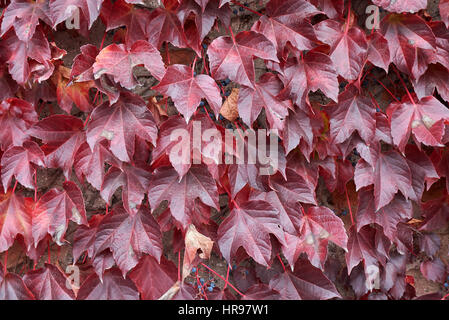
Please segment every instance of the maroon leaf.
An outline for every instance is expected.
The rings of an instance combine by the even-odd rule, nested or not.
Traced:
[[[252,27],[253,30],[266,36],[274,45],[280,54],[288,42],[299,50],[309,50],[315,47],[318,42],[312,25],[306,19],[321,13],[321,12],[308,2],[303,0],[271,0],[266,7],[266,15],[262,16]]]
[[[213,129],[217,130],[216,126],[209,116],[205,114],[194,115],[193,120],[188,123],[180,116],[172,116],[161,124],[156,148],[153,151],[153,165],[164,156],[168,156],[171,164],[182,178],[188,171],[192,164],[197,164],[203,162],[209,164],[213,163],[217,164],[221,163],[221,152],[218,156],[211,152],[207,152],[208,147],[215,146],[217,150],[222,151],[220,138],[213,137],[212,139],[204,141],[201,137],[205,137],[206,133],[209,129]]]
[[[113,269],[106,271],[102,282],[96,274],[92,274],[85,280],[80,289],[77,296],[77,300],[139,300],[139,294],[135,286],[132,281],[128,279],[124,279],[121,273],[117,268],[113,268]]]
[[[280,95],[282,98],[287,97],[291,97],[294,101],[301,109],[306,110],[306,104],[308,101],[308,92],[320,90],[328,97],[336,102],[338,99],[338,86],[337,75],[332,62],[328,56],[317,51],[311,51],[304,55],[302,59],[289,59],[283,69],[283,75],[281,78],[284,84],[284,88]]]
[[[132,215],[128,214],[123,208],[119,207],[114,208],[112,212],[101,221],[98,227],[94,245],[96,254],[108,249],[112,251],[113,256],[118,266],[124,275],[136,266],[140,258],[144,254],[150,254],[159,261],[162,253],[162,244],[161,240],[162,236],[160,231],[159,226],[152,216],[148,208],[141,206],[138,212]]]
[[[286,180],[279,172],[269,178],[271,188],[278,193],[281,200],[283,202],[286,204],[293,205],[298,202],[308,203],[316,205],[315,186],[313,182],[305,180],[304,178],[292,169],[286,169]]]
[[[347,242],[348,238],[344,226],[343,221],[339,218],[329,209],[325,207],[310,207],[307,211],[303,211],[299,230],[300,237],[286,235],[287,245],[283,247],[283,252],[290,265],[294,265],[299,256],[302,252],[306,253],[310,262],[316,267],[323,268],[327,255],[327,248],[329,240],[347,251]]]
[[[52,24],[49,15],[49,3],[45,0],[32,1],[22,0],[13,0],[7,7],[5,11],[1,26],[1,37],[13,26],[19,40],[27,42],[33,37],[36,27],[39,23],[39,19],[50,25]]]
[[[177,47],[186,47],[187,41],[183,28],[179,19],[176,14],[168,9],[159,7],[152,11],[148,24],[147,29],[148,41],[155,47],[159,49],[164,42],[169,42]]]
[[[218,244],[221,252],[226,260],[231,264],[231,256],[235,255],[239,248],[243,247],[246,251],[257,263],[268,266],[271,259],[271,252],[272,248],[270,240],[270,234],[275,235],[281,243],[284,237],[278,216],[278,211],[267,202],[260,200],[253,200],[245,203],[233,209],[230,214],[220,225],[218,231]]]
[[[97,18],[98,18],[103,1],[104,0],[52,0],[50,3],[50,14],[52,18],[53,22],[53,27],[66,20],[71,18],[78,8],[88,22],[88,28],[90,29]]]
[[[281,130],[284,128],[284,121],[289,112],[288,110],[293,108],[292,102],[289,100],[282,100],[277,97],[282,88],[282,84],[278,77],[271,73],[266,73],[261,76],[259,82],[254,84],[254,89],[247,87],[240,88],[239,95],[238,106],[239,114],[242,119],[250,128],[252,124],[256,119],[264,108],[266,116],[271,128]]]
[[[11,182],[13,176],[24,186],[28,188],[35,188],[35,184],[32,177],[37,166],[44,166],[43,159],[44,159],[44,155],[42,151],[36,143],[31,141],[25,141],[22,148],[17,146],[10,148],[3,154],[1,162],[1,176],[4,190],[7,190]]]
[[[35,300],[35,298],[31,291],[27,288],[22,279],[17,275],[12,273],[8,273],[1,277],[0,286],[0,298],[3,302],[3,300]],[[4,267],[0,265],[3,268]]]
[[[32,221],[32,213],[33,203],[32,199],[26,198],[11,192],[4,194],[0,194],[0,252],[7,250],[13,243],[17,235],[22,235],[25,241],[26,246],[30,247],[33,242],[32,239],[31,225]]]
[[[154,300],[158,299],[168,291],[175,283],[177,279],[177,268],[173,263],[162,256],[159,264],[159,262],[151,256],[146,255],[142,257],[139,263],[130,274],[130,277],[137,287],[143,300]],[[148,270],[152,270],[149,276]]]
[[[211,73],[214,79],[229,79],[238,83],[254,89],[255,73],[253,62],[254,57],[279,62],[276,55],[276,51],[272,43],[264,36],[252,31],[242,31],[234,37],[220,37],[214,40],[209,47],[207,53],[209,57]]]
[[[383,228],[383,233],[393,242],[397,237],[397,225],[401,222],[406,222],[413,217],[413,212],[412,203],[400,195],[396,195],[390,203],[378,211],[376,212],[374,203],[373,188],[367,188],[360,191],[359,194],[357,214],[357,231],[359,232],[361,228],[372,223],[376,223]]]
[[[185,227],[192,222],[191,219],[195,205],[194,202],[197,197],[205,204],[219,210],[218,201],[218,193],[215,181],[204,166],[195,165],[191,167],[185,176],[180,180],[177,172],[173,169],[169,167],[161,167],[156,170],[149,184],[148,197],[149,202],[152,208],[156,209],[162,201],[167,200],[169,205],[172,216]]]
[[[34,243],[35,247],[45,237],[47,233],[50,234],[58,245],[62,245],[64,240],[64,236],[68,226],[68,221],[71,220],[79,224],[87,224],[86,212],[82,192],[74,182],[66,181],[63,185],[63,191],[53,189],[47,192],[37,203],[33,213],[33,221],[32,230]]]
[[[377,159],[375,167],[372,167],[363,160],[361,160],[357,163],[354,180],[358,190],[366,186],[374,184],[375,209],[376,211],[388,204],[393,198],[395,194],[400,190],[405,197],[413,196],[410,189],[412,181],[410,168],[406,160],[396,151],[390,151],[386,153],[379,153]]]
[[[370,144],[374,138],[376,125],[375,120],[375,108],[370,99],[359,94],[357,89],[353,86],[351,86],[338,96],[338,104],[332,107],[332,109],[329,113],[331,134],[335,143],[342,143],[348,139],[356,129],[359,134],[366,144]]]
[[[138,84],[133,74],[133,69],[135,66],[143,64],[146,69],[151,72],[154,77],[159,80],[163,77],[165,70],[162,59],[158,50],[145,40],[139,40],[132,45],[129,49],[122,44],[113,44],[100,51],[93,66],[94,79],[100,78],[104,74],[108,74],[112,76],[117,83],[128,89],[133,89]]]
[[[419,50],[428,50],[431,56],[436,48],[436,39],[431,29],[422,18],[416,15],[405,14],[407,15],[390,14],[383,19],[381,23],[381,34],[387,39],[392,61],[399,70],[418,79],[427,67],[428,62],[418,59],[418,54]]]
[[[318,39],[332,47],[329,55],[338,74],[347,80],[352,80],[357,79],[364,65],[367,55],[368,45],[366,37],[363,31],[357,27],[350,27],[347,25],[342,25],[335,20],[326,20],[315,25]]]
[[[449,110],[433,96],[428,96],[418,101],[409,102],[411,100],[401,103],[392,103],[389,107],[391,118],[391,131],[394,142],[402,152],[412,132],[417,142],[432,146],[442,146],[442,139],[444,132],[444,121],[449,121]]]
[[[85,134],[83,130],[84,124],[80,119],[69,115],[52,115],[40,121],[28,130],[28,134],[42,140],[46,144],[43,149],[45,156],[45,166],[52,168],[62,168],[67,179],[70,176],[75,155],[77,151],[85,140]]]
[[[420,269],[422,274],[428,280],[441,283],[445,282],[446,278],[447,271],[446,270],[446,266],[438,257],[433,260],[431,260],[421,263]]]
[[[270,281],[269,286],[272,289],[278,291],[284,300],[324,300],[341,297],[334,285],[322,272],[322,271],[314,267],[307,260],[299,260],[296,264],[293,272],[287,271],[276,276]]]
[[[169,66],[164,76],[159,84],[152,88],[172,98],[177,109],[185,118],[187,122],[196,110],[203,97],[208,101],[209,105],[215,113],[217,118],[221,108],[222,100],[219,87],[211,77],[202,74],[195,76],[193,70],[187,66],[178,64]]]
[[[74,300],[75,296],[72,290],[67,288],[67,280],[64,274],[56,267],[50,264],[46,264],[43,268],[31,271],[24,276],[24,282],[29,289],[33,294],[37,300]]]
[[[122,93],[119,100],[111,106],[106,102],[94,109],[91,116],[91,120],[87,129],[87,142],[93,152],[96,144],[101,140],[105,139],[110,141],[110,150],[119,160],[129,162],[133,157],[135,150],[135,140],[137,136],[156,145],[157,129],[154,119],[150,111],[146,107],[145,103],[139,96],[129,93]]]
[[[29,138],[29,134],[27,131],[30,127],[38,121],[38,117],[36,113],[33,105],[23,100],[15,98],[10,98],[0,102],[0,125],[2,129],[0,132],[0,142],[1,150],[5,151],[12,146],[22,146],[23,142]]]
[[[397,13],[408,12],[413,13],[427,8],[427,0],[399,0],[395,1],[387,0],[373,0],[372,2],[376,5],[381,7],[388,11]]]

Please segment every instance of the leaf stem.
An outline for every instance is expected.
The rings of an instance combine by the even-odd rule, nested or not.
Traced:
[[[261,13],[254,10],[246,6],[235,0],[231,0],[232,3],[241,7],[259,16],[260,17],[261,17],[264,15],[262,14]]]
[[[229,286],[235,290],[240,296],[244,297],[246,296],[242,293],[236,288],[227,280],[212,269],[205,264],[203,263],[200,264],[224,281],[229,284]]]
[[[281,264],[284,272],[286,272],[286,268],[279,254],[277,254],[277,257]]]
[[[409,98],[413,105],[415,105],[415,102],[413,98],[404,81],[402,78],[402,77],[396,67],[393,68],[397,76],[400,80],[403,86],[406,91]]]
[[[354,225],[354,221],[352,211],[351,204],[348,193],[347,188],[345,183],[345,193],[348,207],[350,214],[352,225]]]

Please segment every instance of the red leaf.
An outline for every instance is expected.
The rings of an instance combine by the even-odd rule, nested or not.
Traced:
[[[337,144],[342,143],[348,139],[356,129],[359,134],[366,144],[371,144],[375,134],[376,123],[375,122],[375,108],[370,99],[361,95],[358,91],[355,86],[349,86],[338,98],[338,104],[329,111],[331,136]]]
[[[119,161],[115,159],[115,158],[109,150],[108,140],[103,140],[97,143],[96,143],[92,152],[87,142],[83,143],[79,149],[75,157],[74,166],[75,171],[79,180],[82,181],[84,176],[92,186],[98,190],[100,190],[104,180],[105,172],[104,166],[106,162],[119,168]]]
[[[376,212],[374,203],[373,188],[366,188],[359,192],[357,215],[356,214],[357,228],[358,233],[362,227],[373,223],[377,224],[383,228],[383,232],[392,242],[398,237],[397,232],[397,225],[401,222],[408,222],[413,216],[413,211],[412,202],[405,200],[403,196],[397,195],[394,198],[390,203],[378,211]]]
[[[269,177],[270,185],[271,188],[278,193],[280,198],[283,203],[291,205],[295,205],[295,203],[300,202],[312,204],[316,205],[316,201],[315,188],[313,182],[305,180],[303,177],[293,170],[288,168],[286,171],[286,179],[279,173]]]
[[[99,53],[99,51],[97,47],[88,43],[80,48],[81,53],[77,55],[74,59],[73,65],[72,66],[70,80],[75,80],[76,82],[80,82],[94,80],[93,68],[93,64],[94,64]]]
[[[49,44],[44,34],[41,29],[37,29],[32,38],[27,42],[19,40],[14,32],[10,31],[4,35],[0,43],[0,47],[7,63],[9,72],[14,80],[20,85],[24,85],[29,80],[32,73],[44,67],[44,68],[49,69],[45,76],[38,80],[41,81],[46,80],[51,74],[53,65],[48,62],[51,58],[51,52]]]
[[[177,280],[177,268],[173,263],[162,256],[159,264],[157,260],[150,256],[145,255],[140,261],[130,274],[130,277],[137,287],[143,300],[154,300],[158,299],[170,289]],[[151,275],[149,276],[148,270],[151,270]]]
[[[159,7],[151,12],[150,20],[147,27],[148,42],[158,49],[160,49],[164,41],[165,42],[169,42],[173,45],[180,48],[186,47],[187,41],[182,25],[175,13],[165,8]]]
[[[357,27],[349,27],[346,25],[342,25],[335,20],[324,20],[315,26],[318,39],[327,44],[331,47],[329,55],[338,74],[347,80],[352,80],[357,79],[364,65],[367,55],[368,45],[366,37],[363,31]]]
[[[364,265],[365,270],[365,274],[370,274],[369,270],[371,269],[379,272],[378,263],[378,253],[376,252],[374,240],[374,230],[367,227],[362,228],[360,231],[357,231],[355,227],[351,227],[349,234],[348,245],[348,251],[345,257],[348,270],[348,275],[351,274],[352,269],[358,265],[362,260]]]
[[[374,4],[381,7],[390,12],[400,13],[407,12],[414,13],[427,8],[427,0],[398,0],[394,1],[388,0],[371,0]]]
[[[138,83],[134,77],[133,73],[133,69],[135,66],[143,64],[146,69],[151,72],[154,77],[159,80],[163,77],[165,70],[161,55],[158,50],[145,40],[139,40],[133,44],[130,48],[126,48],[124,44],[112,44],[100,51],[93,66],[94,79],[100,78],[104,74],[108,74],[112,76],[117,83],[128,89],[132,89],[138,85]]]
[[[326,96],[335,101],[338,101],[338,86],[337,75],[332,62],[328,56],[319,52],[311,51],[304,55],[302,59],[289,59],[283,69],[283,75],[281,78],[285,87],[281,93],[281,97],[291,97],[294,101],[302,110],[306,110],[308,102],[308,93],[320,89]]]
[[[219,19],[227,29],[230,25],[231,19],[231,10],[228,4],[224,5],[224,0],[219,0],[222,4],[220,5],[218,0],[197,0],[198,5],[192,1],[183,1],[179,8],[177,10],[177,15],[183,26],[191,13],[195,14],[195,23],[198,30],[198,37],[199,41],[203,41],[204,39],[209,33],[213,27],[216,19]]]
[[[425,72],[428,62],[418,58],[418,54],[420,50],[428,50],[431,57],[436,48],[436,39],[431,29],[422,18],[416,15],[405,14],[407,15],[390,14],[383,19],[381,23],[381,34],[387,39],[392,61],[400,71],[417,78]]]
[[[300,237],[286,235],[287,245],[283,247],[283,252],[290,265],[294,265],[296,261],[303,252],[307,254],[309,260],[315,267],[322,268],[327,257],[327,248],[329,240],[347,251],[347,242],[348,238],[344,226],[343,221],[339,218],[329,209],[325,207],[311,207],[302,215],[300,228],[298,229]]]
[[[309,116],[303,111],[297,108],[293,112],[289,112],[289,114],[285,122],[285,125],[283,133],[283,140],[286,153],[288,154],[294,149],[302,142],[307,144],[307,145],[312,148],[314,135]],[[309,156],[306,153],[305,156]]]
[[[282,84],[276,75],[270,73],[266,73],[261,76],[259,82],[254,84],[254,89],[246,87],[241,88],[239,95],[238,106],[239,114],[243,121],[250,127],[257,118],[262,110],[262,108],[265,109],[265,113],[271,129],[276,129],[280,130],[284,129],[284,120],[288,114],[288,110],[293,108],[292,102],[289,100],[282,100],[277,97],[282,88]]]
[[[341,17],[343,13],[344,9],[344,0],[311,0],[310,2],[322,10],[329,18],[334,19]]]
[[[413,196],[410,189],[412,182],[411,172],[406,160],[397,152],[392,150],[386,153],[379,153],[375,167],[372,167],[361,159],[357,164],[355,171],[355,176],[354,180],[358,190],[366,186],[374,184],[375,210],[378,210],[388,204],[393,198],[395,194],[400,190],[405,197]]]
[[[103,1],[104,0],[54,0],[50,2],[50,14],[52,18],[53,22],[53,27],[55,27],[60,23],[66,20],[71,18],[78,8],[88,22],[88,28],[90,29],[97,18],[98,18]]]
[[[171,116],[161,124],[156,148],[153,151],[152,155],[153,159],[152,164],[156,164],[164,156],[168,156],[170,162],[181,178],[185,175],[193,163],[195,164],[203,162],[219,164],[221,160],[221,153],[217,155],[207,152],[207,149],[214,145],[219,150],[223,150],[215,136],[211,142],[201,140],[201,137],[204,137],[208,129],[217,129],[216,125],[211,120],[209,116],[205,114],[198,114],[188,123],[180,116]],[[201,150],[198,149],[201,144]]]
[[[13,175],[24,187],[33,189],[35,188],[35,184],[33,180],[33,176],[36,166],[44,166],[43,159],[44,159],[44,155],[42,151],[36,143],[31,141],[25,141],[22,147],[14,147],[10,148],[3,154],[1,162],[1,176],[4,190],[7,190],[11,182]]]
[[[226,260],[231,264],[231,256],[234,256],[239,248],[243,247],[246,251],[256,262],[265,266],[269,266],[271,257],[272,246],[270,240],[270,234],[275,235],[280,242],[284,242],[284,237],[278,216],[277,210],[271,206],[268,202],[260,200],[255,200],[246,202],[232,210],[230,214],[220,225],[218,231],[218,244],[221,252]]]
[[[8,273],[5,275],[0,275],[0,300],[35,300],[35,298],[31,291],[27,288],[23,281],[18,275],[12,273]],[[3,271],[3,267],[0,263],[0,266]]]
[[[106,102],[94,109],[91,116],[91,120],[88,125],[87,132],[87,142],[93,152],[96,144],[103,139],[110,140],[110,151],[121,161],[128,162],[132,159],[135,151],[135,140],[137,136],[156,145],[157,129],[154,119],[150,111],[146,107],[145,103],[139,96],[129,93],[123,92],[118,101],[111,106]]]
[[[24,277],[24,282],[29,289],[38,300],[74,300],[75,296],[72,290],[67,288],[67,280],[65,275],[56,267],[50,264],[45,264],[45,266],[41,269],[29,271]]]
[[[1,37],[13,26],[19,40],[26,42],[31,40],[35,32],[36,27],[39,23],[39,19],[50,25],[52,24],[49,15],[49,3],[45,0],[32,1],[24,0],[13,0],[6,8],[1,26]]]
[[[435,89],[437,89],[439,93],[444,100],[449,101],[449,86],[446,80],[449,76],[449,71],[439,63],[437,64],[430,64],[426,72],[416,81],[412,81],[415,91],[415,92],[419,99],[421,99],[425,97],[434,95]]]
[[[141,206],[138,212],[133,215],[128,214],[123,208],[119,207],[114,208],[112,212],[101,221],[98,227],[94,245],[96,254],[100,253],[106,249],[110,249],[118,266],[124,275],[136,266],[140,258],[144,254],[149,254],[159,260],[162,253],[162,235],[160,231],[159,226],[152,216],[147,207]]]
[[[309,50],[317,46],[318,40],[316,37],[313,26],[306,19],[322,13],[308,2],[303,0],[271,0],[266,7],[266,15],[263,16],[253,25],[252,30],[264,35],[275,45],[277,52],[281,53],[288,42],[294,47],[299,50]]]
[[[209,57],[210,67],[213,79],[224,79],[229,78],[230,80],[254,89],[255,73],[253,61],[254,57],[279,62],[276,55],[276,51],[272,43],[264,36],[253,31],[242,31],[234,37],[220,37],[214,40],[209,47],[207,53]]]
[[[428,96],[415,103],[408,101],[401,103],[393,103],[389,106],[388,111],[391,121],[391,131],[394,143],[402,152],[412,132],[417,142],[432,146],[442,146],[442,139],[444,132],[444,122],[439,120],[449,121],[449,110],[433,96]]]
[[[187,122],[188,122],[193,113],[197,110],[199,104],[204,97],[207,100],[211,108],[215,113],[217,118],[221,108],[222,100],[219,87],[211,77],[202,74],[195,76],[193,70],[189,67],[184,65],[177,64],[169,66],[164,76],[159,84],[151,89],[153,89],[158,91],[165,95],[170,96],[179,112],[184,116]]]
[[[53,189],[47,192],[37,203],[33,213],[33,221],[32,230],[34,243],[35,247],[49,233],[58,245],[62,245],[64,240],[64,236],[67,229],[69,220],[81,224],[87,224],[87,221],[83,195],[81,191],[75,183],[66,180],[63,185],[63,191]]]
[[[148,199],[152,208],[156,209],[163,200],[168,200],[170,209],[172,216],[185,227],[192,222],[191,219],[195,205],[194,204],[195,199],[198,198],[205,204],[219,210],[218,201],[218,193],[215,181],[205,167],[196,165],[191,167],[187,174],[180,179],[177,172],[173,169],[169,167],[161,167],[156,170],[150,182],[148,193]]]
[[[0,102],[0,125],[2,129],[0,132],[0,142],[1,150],[5,151],[12,146],[21,146],[29,138],[29,134],[27,131],[30,127],[38,121],[38,116],[33,105],[23,100],[15,98],[10,98]]]
[[[74,160],[77,151],[85,140],[85,134],[83,130],[84,125],[81,119],[68,115],[52,115],[40,121],[29,129],[28,133],[32,136],[42,140],[46,144],[44,150],[45,154],[45,163],[47,167],[54,168],[62,168],[65,176],[68,179],[71,173]]]
[[[334,285],[322,272],[322,271],[314,267],[307,260],[299,260],[296,264],[293,273],[289,270],[274,277],[269,283],[270,288],[279,292],[283,300],[324,300],[341,297]]]
[[[30,247],[32,243],[32,235],[31,231],[32,221],[32,213],[34,202],[29,198],[25,198],[20,195],[14,194],[9,191],[5,194],[0,194],[0,252],[7,250],[13,243],[17,235],[22,235],[25,241],[26,246]]]
[[[136,41],[147,38],[147,28],[150,17],[150,11],[139,8],[131,4],[127,3],[123,0],[119,0],[111,4],[107,2],[106,4],[110,7],[108,13],[105,17],[107,27],[106,31],[112,30],[126,25],[126,41],[127,46],[133,45]]]
[[[421,263],[420,270],[424,277],[428,280],[436,282],[441,283],[445,282],[447,273],[446,266],[438,257],[433,260],[426,261]]]
[[[380,33],[376,31],[369,37],[369,41],[368,54],[367,60],[376,66],[383,69],[388,73],[388,69],[391,62],[391,55],[389,50],[388,41]]]
[[[104,274],[103,281],[100,281],[99,277],[95,274],[91,274],[82,285],[77,296],[77,300],[139,300],[139,294],[135,286],[132,281],[128,279],[124,279],[121,273],[117,268],[110,269]]]

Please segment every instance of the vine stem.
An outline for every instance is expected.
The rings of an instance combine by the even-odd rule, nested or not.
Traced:
[[[345,187],[345,193],[348,207],[350,214],[352,225],[354,225],[354,221],[352,211],[351,205],[347,189],[346,184]]]
[[[204,296],[207,301],[208,299],[207,295],[206,293],[203,287],[203,286],[200,281],[198,275],[198,268],[196,272],[197,273],[195,273],[198,286],[202,287],[201,288],[202,293]]]
[[[14,193],[15,192],[18,182],[16,179],[12,192],[14,195]]]
[[[402,78],[402,77],[399,73],[399,72],[395,66],[394,69],[394,70],[396,74],[400,80],[404,88],[405,89],[410,100],[413,104],[414,106],[415,104],[415,102],[413,98],[404,81]]]
[[[226,289],[226,288],[228,284],[229,275],[230,271],[230,265],[228,264],[226,279],[225,286],[224,284],[223,290]]]
[[[181,279],[181,265],[180,250],[178,253],[178,280],[180,283]]]
[[[246,296],[242,293],[236,288],[227,280],[219,274],[205,264],[203,263],[200,264],[210,271],[224,281],[225,281],[225,283],[229,284],[229,286],[235,290],[240,296],[244,297]]]
[[[449,297],[449,293],[445,295],[441,300],[447,300],[445,299]]]
[[[391,96],[396,102],[400,103],[401,101],[398,100],[394,94],[393,96],[393,94],[380,80],[376,79],[375,80],[391,95]]]
[[[241,7],[248,11],[253,13],[259,16],[260,17],[264,16],[261,13],[254,10],[246,6],[235,0],[231,0],[232,3]]]
[[[279,254],[277,254],[277,257],[281,264],[284,272],[286,272],[286,268]]]
[[[4,268],[3,272],[5,276],[7,273],[7,267],[8,253],[8,249],[5,253],[4,260]]]
[[[34,180],[35,184],[34,197],[34,202],[37,202],[37,187],[38,189],[37,184],[37,172],[35,168],[34,171]]]

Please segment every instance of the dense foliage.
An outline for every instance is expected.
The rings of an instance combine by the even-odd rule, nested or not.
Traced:
[[[442,285],[433,297],[442,298],[447,284],[447,251],[443,252],[441,230],[446,230],[449,217],[449,0],[440,0],[438,21],[426,13],[427,0],[363,1],[323,0],[277,0],[242,3],[229,0],[49,0],[11,0],[2,12],[0,48],[0,154],[1,158],[0,251],[4,260],[0,273],[0,299],[323,299],[342,298],[411,299],[416,297],[414,278],[407,273],[410,264],[418,264],[424,278]],[[195,161],[181,164],[171,157],[176,144],[169,137],[176,128],[187,131],[194,141],[195,123],[201,123],[200,131],[233,129],[278,129],[279,135],[278,165],[273,175],[259,175],[262,163],[225,163],[194,145],[190,151]],[[88,40],[97,25],[105,27],[104,40],[83,45],[71,62],[65,48],[58,46],[54,36],[80,34]],[[380,28],[368,30],[353,11],[361,3],[380,6]],[[245,31],[236,22],[242,11],[254,19]],[[80,286],[70,278],[78,267],[80,271]],[[74,31],[67,22],[77,14],[79,18]]]

